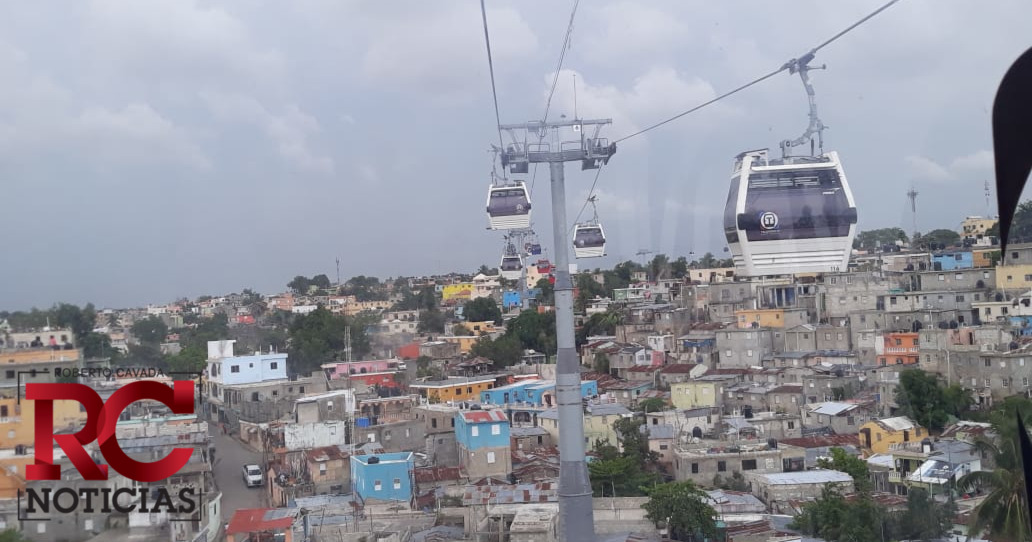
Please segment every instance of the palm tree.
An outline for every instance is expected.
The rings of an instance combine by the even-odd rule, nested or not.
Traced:
[[[987,538],[994,542],[1032,542],[1032,528],[1029,521],[1024,482],[1024,477],[1016,416],[1004,407],[995,425],[998,435],[995,441],[980,439],[975,442],[976,449],[990,453],[994,459],[995,470],[972,472],[962,477],[958,482],[959,490],[966,491],[978,488],[989,493],[984,500],[973,509],[968,531],[970,537],[987,531]]]

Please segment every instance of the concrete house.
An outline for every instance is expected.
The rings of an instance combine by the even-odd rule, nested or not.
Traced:
[[[475,478],[506,476],[512,471],[509,419],[501,409],[462,411],[456,415],[455,432],[459,450],[459,466],[468,477]]]

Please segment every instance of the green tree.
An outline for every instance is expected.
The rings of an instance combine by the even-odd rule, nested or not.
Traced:
[[[346,329],[350,326],[352,359],[360,359],[370,351],[369,341],[360,318],[356,317],[348,318],[332,313],[320,305],[315,311],[305,315],[299,315],[292,323],[289,329],[290,347],[288,351],[288,368],[293,374],[306,375],[318,369],[322,364],[330,361],[342,359],[346,352]]]
[[[915,243],[918,247],[927,249],[956,246],[960,243],[960,235],[955,231],[947,229],[935,229],[915,239]]]
[[[831,459],[820,458],[817,463],[820,468],[838,471],[849,475],[853,478],[855,487],[858,492],[868,492],[871,488],[870,475],[867,463],[858,457],[849,454],[843,449],[838,447],[834,447],[830,449],[831,455]]]
[[[1032,200],[1027,200],[1019,204],[1014,216],[1009,234],[1009,241],[1012,243],[1032,242]]]
[[[658,461],[659,457],[657,453],[650,450],[648,442],[648,433],[645,420],[637,417],[631,418],[620,418],[613,423],[613,427],[616,432],[622,448],[622,455],[631,459],[637,464],[649,469],[654,468]]]
[[[652,280],[659,280],[666,277],[670,271],[670,264],[668,256],[664,254],[656,254],[649,263],[648,268],[649,275]]]
[[[78,341],[84,337],[94,329],[96,324],[96,312],[92,303],[88,303],[85,307],[81,308],[76,305],[65,303],[59,303],[52,310],[54,318],[54,322],[57,326],[71,329]]]
[[[800,530],[804,534],[825,539],[829,542],[881,542],[884,528],[887,522],[885,511],[874,502],[869,494],[861,494],[851,501],[847,501],[839,491],[830,485],[823,488],[821,498],[804,505],[789,527]]]
[[[538,304],[543,305],[550,306],[554,305],[555,300],[554,295],[554,286],[548,278],[543,278],[538,280],[534,288],[540,290],[540,293],[537,298]]]
[[[578,346],[582,345],[587,341],[587,337],[598,335],[613,335],[617,325],[621,323],[622,318],[621,314],[615,310],[610,310],[603,313],[596,313],[589,317],[580,327],[576,332],[575,340]]]
[[[657,397],[652,397],[639,402],[637,406],[638,411],[646,413],[663,411],[667,409],[667,403],[664,399]]]
[[[699,259],[697,263],[698,267],[702,269],[707,269],[714,268],[718,267],[719,262],[714,255],[710,252],[706,252]]]
[[[588,464],[589,471],[593,492],[600,496],[609,496],[632,497],[644,495],[643,487],[651,485],[657,481],[655,475],[645,472],[640,461],[632,455],[621,454],[616,447],[607,441],[597,440],[593,449],[596,459]]]
[[[593,274],[589,273],[581,273],[576,276],[575,284],[577,291],[574,310],[578,313],[584,313],[589,302],[596,297],[604,297],[609,295],[604,286],[594,279]]]
[[[738,471],[733,471],[732,475],[726,478],[722,478],[720,474],[715,474],[713,481],[713,486],[720,489],[743,492],[749,491],[749,483],[745,479],[743,474]]]
[[[312,277],[310,284],[318,288],[323,290],[331,288],[331,282],[326,274],[320,274]]]
[[[596,372],[605,374],[609,374],[610,370],[610,361],[607,355],[603,353],[595,353],[593,359],[593,364],[592,369]]]
[[[532,349],[553,356],[556,352],[556,340],[555,315],[550,313],[539,313],[535,311],[525,311],[507,323],[506,335],[511,335],[517,338],[523,349]]]
[[[882,228],[880,229],[870,230],[859,232],[855,238],[853,244],[853,249],[859,249],[872,250],[877,249],[884,245],[891,245],[898,241],[908,242],[908,235],[900,228]]]
[[[134,323],[130,329],[131,333],[135,337],[142,343],[153,345],[158,345],[165,341],[168,331],[167,325],[157,316],[151,315]]]
[[[648,518],[657,524],[665,524],[672,538],[676,540],[695,540],[714,539],[717,534],[717,513],[708,503],[708,495],[690,481],[665,483],[648,489],[649,501],[642,505]]]
[[[29,539],[25,538],[20,532],[14,529],[4,529],[0,534],[0,542],[29,542]]]
[[[297,275],[286,286],[297,295],[305,295],[308,293],[311,282],[307,277],[301,275]]]
[[[83,337],[78,339],[78,346],[83,349],[83,354],[86,359],[105,358],[111,356],[112,350],[110,338],[107,334],[90,332]]]
[[[951,529],[955,512],[955,506],[951,501],[945,504],[936,503],[928,491],[918,487],[911,487],[908,493],[906,510],[895,517],[891,529],[892,534],[899,539],[916,540],[930,540],[942,537]]]
[[[381,301],[387,299],[387,295],[379,279],[376,277],[360,275],[349,279],[345,285],[341,289],[341,293],[345,295],[354,295],[357,301]]]
[[[483,336],[476,341],[471,348],[470,355],[481,357],[492,360],[496,368],[502,368],[511,366],[520,362],[523,354],[523,350],[519,341],[515,336],[506,334],[494,339],[487,336]]]
[[[1026,428],[1032,420],[1032,405],[1024,398],[1009,398],[990,415],[997,434],[996,440],[977,439],[975,443],[978,450],[992,455],[995,465],[994,470],[970,472],[958,480],[958,489],[967,492],[978,487],[989,494],[974,508],[968,528],[968,536],[976,536],[987,530],[989,541],[1026,542],[1032,539],[1032,526],[1029,522],[1028,509],[1024,487],[1026,474],[1022,462],[1018,433]],[[1019,413],[1025,427],[1018,424]]]
[[[672,278],[681,279],[688,275],[689,263],[685,256],[682,256],[670,263],[670,270]]]
[[[446,323],[444,315],[435,307],[431,309],[419,312],[419,321],[417,327],[417,331],[424,333],[444,333]]]
[[[166,360],[168,367],[171,371],[184,372],[197,372],[205,369],[207,361],[207,354],[206,350],[194,345],[191,345],[181,349],[177,354],[167,356]]]
[[[898,413],[906,416],[932,430],[941,430],[953,419],[959,417],[968,411],[972,402],[969,392],[956,385],[944,387],[935,374],[915,369],[908,369],[900,372],[900,383],[896,390],[896,401],[899,406]]]
[[[497,324],[501,324],[502,320],[502,314],[500,309],[493,299],[489,297],[482,297],[468,301],[464,306],[463,315],[466,321],[473,322],[478,322],[491,321]]]

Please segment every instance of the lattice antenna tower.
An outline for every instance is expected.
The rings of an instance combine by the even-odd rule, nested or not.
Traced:
[[[909,198],[911,206],[912,218],[912,235],[916,237],[917,231],[916,218],[916,201],[918,194],[916,190],[912,185],[910,189],[907,193],[907,197]]]

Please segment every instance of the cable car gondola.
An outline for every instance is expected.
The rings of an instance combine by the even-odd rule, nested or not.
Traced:
[[[588,258],[605,256],[605,238],[603,229],[601,224],[578,224],[575,229],[574,240],[574,250],[576,258]]]
[[[520,279],[523,266],[522,258],[511,243],[507,243],[506,247],[501,260],[499,268],[499,272],[502,278],[509,280],[516,280]]]
[[[814,58],[812,53],[792,63],[790,71],[799,73],[809,98],[809,125],[801,137],[781,143],[782,159],[768,159],[768,150],[745,151],[736,157],[724,214],[725,235],[738,274],[744,276],[781,275],[797,273],[847,271],[857,222],[857,209],[837,152],[823,152],[822,132],[825,127],[818,118],[813,89],[807,74],[811,68],[806,64]],[[811,147],[811,156],[790,156],[790,148],[808,142]],[[814,133],[818,136],[822,153],[814,155]]]
[[[779,275],[796,273],[845,271],[848,267],[853,239],[856,233],[857,214],[855,204],[837,153],[831,152],[815,157],[774,160],[767,160],[767,150],[742,153],[736,160],[724,216],[725,234],[738,274],[745,276]]]
[[[531,219],[531,205],[529,193],[523,181],[516,181],[512,184],[492,185],[489,189],[486,205],[487,212],[489,216],[489,229],[496,230],[529,228]]]
[[[605,237],[604,230],[598,219],[596,205],[597,197],[593,195],[587,200],[593,205],[593,218],[591,221],[575,225],[574,238],[574,250],[576,258],[584,258],[601,257],[605,256]]]

